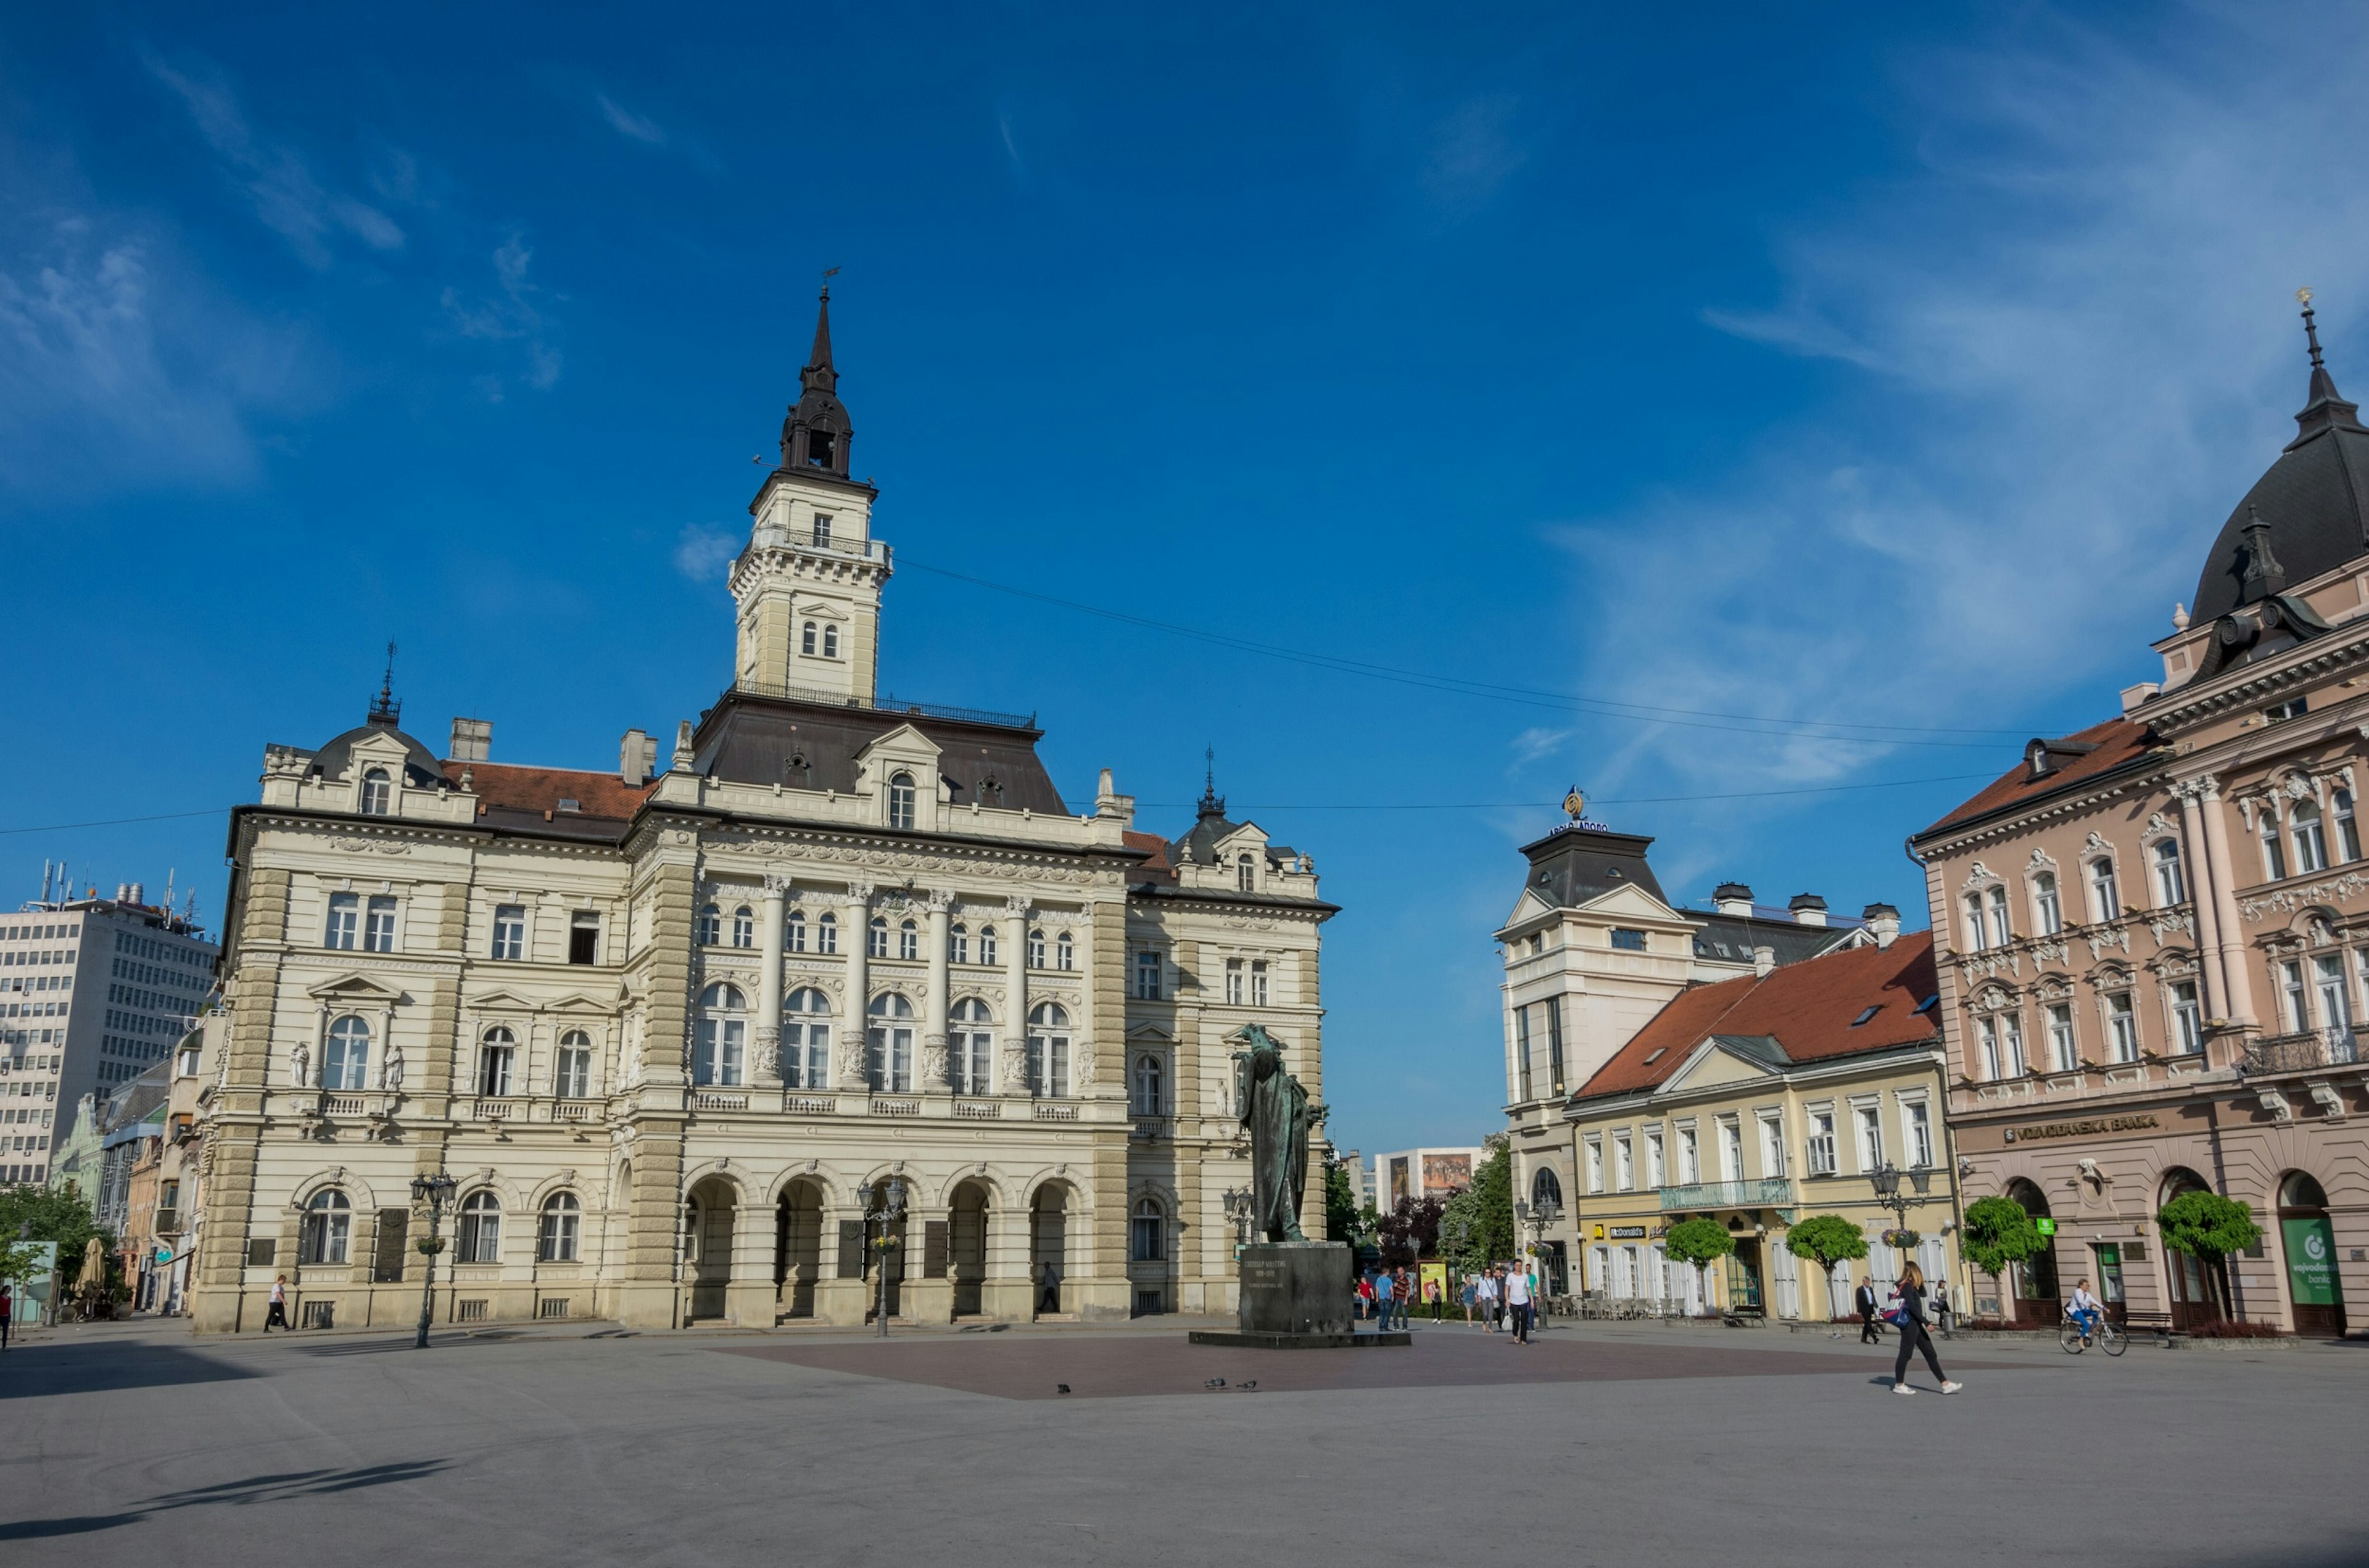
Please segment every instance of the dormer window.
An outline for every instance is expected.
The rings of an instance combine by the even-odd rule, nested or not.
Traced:
[[[2262,711],[2262,715],[2268,724],[2276,724],[2304,716],[2307,709],[2306,700],[2302,697],[2296,697],[2270,706]]]
[[[828,548],[832,544],[832,515],[818,512],[813,515],[812,542],[817,548]]]
[[[1238,888],[1243,891],[1255,890],[1255,869],[1253,856],[1248,853],[1238,854],[1237,864]]]
[[[562,797],[556,803],[556,810],[561,813],[578,813],[581,809],[579,800],[572,797]]]
[[[910,773],[899,773],[890,779],[888,793],[888,824],[891,828],[910,830],[915,827],[916,808],[916,785]]]
[[[362,815],[387,815],[391,813],[392,791],[390,776],[384,768],[372,767],[362,776],[359,809]]]

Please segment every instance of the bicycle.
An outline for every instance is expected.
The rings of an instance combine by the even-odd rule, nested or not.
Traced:
[[[2079,1355],[2094,1342],[2109,1356],[2121,1356],[2128,1347],[2127,1334],[2101,1312],[2097,1319],[2094,1333],[2084,1334],[2078,1319],[2068,1310],[2064,1315],[2060,1329],[2060,1346],[2069,1355]]]

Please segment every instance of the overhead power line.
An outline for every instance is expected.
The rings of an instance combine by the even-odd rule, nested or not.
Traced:
[[[1999,738],[2034,734],[2038,727],[2018,729],[1905,726],[1733,714],[1635,703],[1430,673],[1252,640],[1059,597],[920,562],[900,555],[899,565],[966,584],[1082,613],[1287,661],[1401,684],[1522,704],[1631,720],[1782,738],[1806,738],[1871,746],[1997,750]],[[1990,737],[1986,739],[1919,739],[1915,736]],[[1871,731],[1862,735],[1813,732],[1838,730]]]
[[[1997,773],[1985,773],[1870,783],[1677,795],[1589,798],[1588,807],[1707,802],[1863,791],[1993,779]],[[1320,811],[1426,811],[1561,808],[1561,801],[1529,800],[1500,802],[1424,802],[1392,803],[1338,802],[1304,805],[1262,804],[1239,806],[1243,812]],[[1137,802],[1138,809],[1192,809],[1197,802]]]

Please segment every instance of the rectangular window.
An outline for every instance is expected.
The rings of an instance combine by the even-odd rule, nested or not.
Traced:
[[[2008,893],[2004,887],[1992,887],[1988,893],[1991,946],[2006,946],[2011,939],[2012,935]]]
[[[2307,994],[2300,962],[2285,961],[2280,965],[2281,985],[2288,1029],[2292,1032],[2301,1032],[2312,1027]]]
[[[1610,933],[1610,944],[1614,949],[1639,952],[1647,951],[1647,933],[1641,930],[1613,928]]]
[[[2361,840],[2356,820],[2353,796],[2349,790],[2337,790],[2333,797],[2333,813],[2337,830],[2338,846],[2344,861],[2349,863],[2362,858]]]
[[[1243,962],[1239,959],[1228,959],[1225,967],[1225,1000],[1229,1004],[1241,1005],[1243,1000]]]
[[[835,955],[838,951],[838,923],[835,916],[827,912],[818,918],[816,928],[816,952],[820,955]],[[982,942],[983,947],[989,939],[983,934]],[[982,961],[991,962],[990,958]]]
[[[1265,961],[1253,961],[1251,967],[1252,990],[1251,1002],[1252,1006],[1264,1007],[1269,1005],[1269,983],[1268,964]]]
[[[590,1051],[580,1047],[568,1047],[559,1050],[555,1089],[558,1097],[565,1099],[583,1099],[588,1097]]]
[[[746,1022],[739,1019],[703,1018],[697,1025],[693,1069],[695,1085],[739,1086],[744,1081]]]
[[[1980,894],[1970,894],[1965,898],[1963,926],[1969,951],[1983,951],[1986,946],[1986,929],[1982,899]]]
[[[1160,954],[1154,950],[1138,953],[1136,963],[1136,977],[1135,996],[1140,1000],[1160,1000],[1162,995],[1162,961]]]
[[[1718,1125],[1720,1142],[1721,1180],[1738,1181],[1743,1180],[1743,1143],[1739,1117],[1731,1116],[1721,1118]]]
[[[2291,835],[2294,845],[2296,875],[2308,875],[2326,869],[2328,863],[2325,833],[2318,807],[2308,799],[2297,802],[2291,815]]]
[[[1764,1178],[1775,1179],[1788,1174],[1781,1116],[1775,1114],[1764,1114],[1758,1117]]]
[[[2106,999],[2112,1060],[2118,1064],[2137,1061],[2139,1048],[2132,998],[2128,992],[2109,993]]]
[[[1591,1136],[1585,1143],[1585,1170],[1586,1190],[1593,1195],[1604,1191],[1604,1154],[1600,1139]]]
[[[367,952],[387,953],[395,950],[396,901],[392,896],[372,896],[367,901],[363,947]]]
[[[2039,917],[2039,930],[2043,936],[2062,933],[2063,926],[2062,906],[2056,876],[2052,873],[2043,872],[2034,878],[2034,893]]]
[[[1624,1193],[1634,1189],[1634,1163],[1632,1140],[1630,1134],[1625,1131],[1614,1135],[1614,1169],[1617,1189]]]
[[[2275,813],[2265,809],[2260,827],[2260,840],[2266,880],[2274,881],[2283,879],[2287,874],[2283,852]]]
[[[1548,1031],[1549,1063],[1551,1092],[1559,1095],[1565,1092],[1565,1077],[1562,1033],[1561,1022],[1561,997],[1550,997],[1544,1004]]]
[[[2178,1047],[2182,1054],[2194,1054],[2203,1051],[2203,1042],[2197,985],[2193,982],[2175,982],[2171,988],[2174,1036]]]
[[[2091,862],[2089,868],[2093,920],[2102,922],[2119,919],[2121,911],[2114,865],[2109,857],[2100,856]]]
[[[2077,1047],[2075,1037],[2072,1007],[2068,1004],[2051,1004],[2046,1010],[2053,1069],[2059,1073],[2076,1071],[2079,1065]]]
[[[578,911],[572,916],[569,938],[568,963],[572,965],[593,965],[599,962],[600,915],[591,911]]]
[[[1984,1081],[1996,1081],[2002,1077],[2002,1063],[1998,1021],[1996,1017],[1985,1016],[1976,1021]]]
[[[1531,1045],[1528,1004],[1515,1008],[1516,1038],[1516,1098],[1517,1102],[1527,1102],[1532,1098]]]
[[[1809,1135],[1805,1150],[1806,1171],[1812,1176],[1834,1174],[1837,1169],[1834,1116],[1831,1111],[1814,1110],[1809,1113]]]
[[[514,1047],[504,1045],[489,1045],[482,1047],[477,1090],[480,1096],[492,1097],[507,1096],[510,1092],[511,1073]]]
[[[525,956],[525,910],[521,905],[498,906],[494,915],[492,957],[498,960],[519,960]]]
[[[2002,1019],[2002,1052],[2004,1065],[2008,1076],[2022,1077],[2027,1070],[2020,1029],[2020,1012],[2008,1013]]]
[[[812,541],[816,547],[828,548],[832,543],[833,516],[818,512],[813,515]]]
[[[2339,956],[2331,954],[2316,956],[2314,962],[2319,1019],[2333,1036],[2349,1036],[2351,1033],[2351,1007],[2343,969]]]
[[[1884,1163],[1885,1156],[1878,1105],[1854,1106],[1856,1150],[1861,1173],[1873,1173]]]
[[[1664,1134],[1658,1127],[1647,1130],[1645,1136],[1646,1185],[1657,1188],[1666,1184],[1666,1173]]]
[[[1930,1168],[1934,1163],[1934,1150],[1929,1106],[1921,1099],[1904,1103],[1902,1109],[1907,1138],[1907,1150],[1912,1168]]]
[[[338,950],[352,950],[358,946],[360,907],[360,896],[350,893],[337,893],[330,896],[325,946]]]

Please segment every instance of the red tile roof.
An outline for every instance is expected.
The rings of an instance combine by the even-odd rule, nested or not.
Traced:
[[[2053,771],[2034,780],[2027,764],[2021,762],[1925,830],[1925,834],[2072,786],[2124,764],[2158,746],[2150,730],[2118,716],[2080,731],[2064,739],[2095,745],[2097,750],[2077,756],[2063,758]]]
[[[656,785],[627,786],[617,773],[527,767],[483,762],[465,763],[448,760],[441,763],[446,774],[457,785],[464,769],[473,772],[472,787],[486,807],[536,813],[555,812],[562,798],[578,801],[577,815],[623,821],[630,819]]]
[[[1167,841],[1158,834],[1127,830],[1123,832],[1123,841],[1128,848],[1147,852],[1150,858],[1140,864],[1132,875],[1145,879],[1173,882],[1174,869],[1169,858]]]
[[[1577,1099],[1656,1088],[1677,1071],[1700,1043],[1713,1036],[1775,1036],[1787,1057],[1799,1063],[1939,1040],[1938,1024],[1916,1008],[1939,991],[1930,931],[1902,934],[1888,949],[1864,945],[1776,967],[1767,976],[1750,976],[1695,988],[1676,997],[1577,1092]],[[1852,1021],[1871,1005],[1879,1011],[1862,1025]]]

